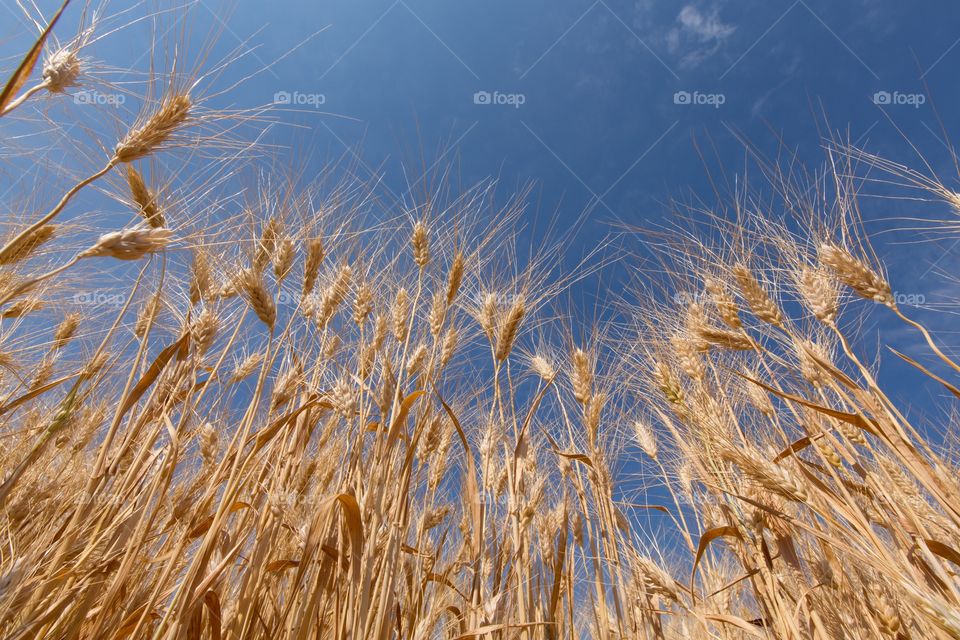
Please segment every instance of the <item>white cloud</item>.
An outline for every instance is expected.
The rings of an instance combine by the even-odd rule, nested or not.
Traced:
[[[735,27],[724,23],[719,19],[718,10],[714,9],[710,15],[705,15],[692,5],[684,7],[678,15],[677,20],[685,29],[699,38],[701,42],[709,42],[725,39],[735,31]]]
[[[680,65],[689,68],[697,66],[716,52],[735,31],[736,27],[722,21],[719,15],[719,8],[715,7],[709,10],[703,10],[692,4],[683,7],[676,18],[677,25],[669,30],[665,36],[668,49],[672,54],[680,56]]]

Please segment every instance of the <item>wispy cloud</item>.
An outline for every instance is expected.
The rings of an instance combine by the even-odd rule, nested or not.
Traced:
[[[682,6],[679,12],[653,0],[635,0],[632,22],[635,29],[660,50],[664,49],[678,61],[678,66],[687,69],[696,67],[717,52],[735,32],[737,27],[721,18],[721,5],[719,0],[695,0]]]
[[[669,30],[666,35],[667,50],[672,54],[678,56],[681,67],[692,68],[697,66],[716,52],[736,30],[735,26],[725,22],[720,18],[718,6],[702,10],[691,3],[682,8],[676,17],[676,25]]]

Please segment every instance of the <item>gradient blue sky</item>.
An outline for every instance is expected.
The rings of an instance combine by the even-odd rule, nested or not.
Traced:
[[[325,0],[270,2],[204,0],[189,4],[196,47],[211,29],[222,29],[214,57],[230,49],[251,50],[233,76],[269,67],[217,100],[214,106],[247,108],[272,102],[279,91],[310,98],[280,119],[293,125],[275,129],[272,141],[291,145],[307,177],[331,158],[348,153],[360,175],[382,172],[385,188],[401,194],[419,174],[421,149],[428,164],[456,162],[458,177],[466,184],[497,174],[506,193],[532,180],[538,185],[531,214],[563,228],[588,215],[570,251],[572,262],[609,234],[612,224],[653,225],[670,214],[664,203],[689,193],[712,197],[706,166],[724,168],[731,182],[744,164],[744,139],[769,156],[795,154],[797,165],[816,169],[823,161],[824,121],[875,153],[919,167],[915,146],[951,186],[958,187],[936,111],[945,117],[948,131],[959,110],[960,8],[954,1],[826,0],[657,1],[653,0],[489,0],[482,2],[423,0]],[[907,246],[880,240],[877,249],[890,264],[895,290],[923,294],[933,303],[952,302],[953,290],[934,272],[956,273],[952,240]],[[148,36],[149,25],[135,25],[97,43],[91,53],[117,67],[145,67],[135,42]],[[13,0],[4,0],[0,15],[0,59],[9,67],[35,33]],[[864,213],[873,221],[901,216],[946,214],[903,201],[877,199]],[[514,104],[476,104],[476,92],[498,93]],[[930,315],[930,324],[947,329],[951,316]],[[678,91],[707,104],[677,104]],[[693,144],[695,134],[709,158],[705,164]],[[874,96],[890,94],[891,104],[877,105]],[[122,11],[131,5],[112,1],[110,11]],[[131,19],[155,5],[134,7]],[[55,3],[41,2],[47,16]],[[622,264],[610,277],[630,271]]]
[[[316,118],[314,138],[319,145],[364,142],[364,158],[371,166],[419,144],[413,125],[418,122],[425,147],[433,149],[442,139],[457,143],[465,180],[499,172],[507,181],[536,180],[549,199],[564,196],[565,210],[576,211],[596,197],[599,217],[641,221],[657,214],[657,202],[686,188],[701,190],[705,186],[703,166],[690,141],[694,132],[714,138],[720,160],[729,166],[742,160],[742,148],[730,132],[735,130],[767,152],[776,152],[774,131],[808,163],[822,162],[815,110],[822,108],[833,124],[880,152],[903,155],[903,143],[872,98],[877,91],[920,93],[925,79],[942,114],[955,113],[960,93],[953,72],[960,58],[956,26],[960,8],[949,2],[695,2],[539,1],[466,3],[389,0],[377,2],[238,3],[223,40],[259,29],[257,57],[268,63],[322,27],[330,27],[243,89],[243,100],[270,99],[274,89],[324,94],[323,110],[356,119]],[[906,135],[934,155],[943,151],[930,102],[919,107],[893,104],[885,110]],[[723,94],[722,106],[674,104],[677,91]],[[474,104],[476,91],[523,95],[523,106]]]
[[[956,179],[935,109],[945,116],[948,130],[960,106],[956,69],[960,62],[960,7],[954,2],[775,0],[689,2],[597,0],[446,2],[411,0],[335,2],[239,3],[228,19],[224,41],[256,31],[257,57],[269,64],[323,27],[329,27],[242,89],[242,102],[269,101],[276,90],[324,95],[323,111],[351,118],[302,115],[309,127],[290,136],[332,155],[362,143],[357,152],[371,171],[382,166],[387,184],[400,193],[407,186],[400,165],[424,147],[429,162],[439,148],[451,148],[465,183],[496,174],[507,189],[531,180],[538,184],[538,216],[569,225],[587,208],[591,213],[570,254],[581,255],[610,232],[610,223],[653,224],[670,214],[664,203],[689,192],[711,199],[705,164],[692,143],[695,134],[713,170],[723,165],[731,182],[744,163],[743,138],[765,155],[795,154],[799,165],[816,169],[823,161],[823,120],[873,152],[920,167],[908,139],[955,188]],[[891,263],[894,288],[905,293],[920,293],[936,304],[953,302],[952,288],[930,274],[930,265],[955,273],[952,242],[908,247],[880,241],[877,249]],[[873,219],[945,213],[943,208],[923,211],[907,201],[873,200],[864,214]],[[522,105],[474,103],[477,91],[522,96]],[[920,346],[898,325],[889,325],[899,347]],[[676,104],[676,92],[704,95],[704,104]],[[891,355],[882,353],[889,375],[907,374]],[[952,318],[927,314],[930,323],[946,330]],[[876,105],[876,92],[889,92],[892,104]]]
[[[918,147],[942,175],[955,178],[933,107],[947,115],[960,112],[960,87],[954,77],[960,58],[959,6],[947,1],[904,3],[887,0],[692,2],[591,0],[454,2],[410,0],[256,3],[240,1],[225,20],[224,44],[252,37],[256,58],[269,65],[306,39],[310,40],[232,95],[241,105],[271,101],[275,92],[322,94],[324,115],[290,114],[307,128],[289,131],[289,139],[324,156],[354,149],[370,171],[383,170],[387,184],[399,192],[407,186],[401,163],[416,177],[417,153],[424,148],[428,163],[443,149],[453,149],[442,161],[455,158],[464,183],[498,174],[507,189],[532,180],[539,186],[539,213],[572,221],[587,207],[592,212],[580,240],[586,248],[608,233],[610,221],[642,225],[667,213],[663,203],[688,191],[710,197],[708,175],[692,141],[695,134],[714,164],[725,167],[731,180],[744,163],[743,138],[764,154],[795,153],[799,164],[812,168],[822,163],[823,118],[870,150],[910,165],[918,162],[903,136]],[[479,91],[518,96],[523,105],[474,103]],[[912,213],[898,204],[882,203],[871,214],[879,218]],[[876,105],[873,97],[878,91],[915,104]],[[705,101],[722,104],[676,104],[675,93],[684,91]],[[209,0],[195,9],[198,16],[218,10]]]

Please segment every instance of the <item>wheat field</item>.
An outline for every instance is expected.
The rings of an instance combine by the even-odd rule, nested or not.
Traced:
[[[575,269],[562,268],[560,244],[525,262],[512,247],[529,193],[501,200],[492,181],[456,190],[444,179],[428,185],[415,206],[386,212],[371,183],[356,179],[281,179],[252,130],[276,117],[267,111],[219,112],[176,57],[145,84],[139,116],[82,153],[89,170],[58,191],[30,176],[34,195],[0,219],[0,626],[4,638],[524,638],[960,638],[960,490],[955,421],[941,433],[885,386],[853,318],[868,311],[919,337],[920,352],[894,355],[941,387],[937,410],[955,417],[960,367],[939,338],[901,307],[862,227],[856,168],[864,165],[960,213],[960,196],[933,177],[844,144],[828,144],[829,167],[810,197],[788,181],[771,181],[791,210],[760,212],[745,199],[661,243],[660,266],[617,301],[613,320],[580,324],[563,310],[570,284],[603,271],[611,259],[598,247]],[[0,125],[10,131],[44,125],[43,114],[93,77],[81,38],[56,40],[57,17],[4,80]],[[90,215],[76,201],[94,189],[112,202],[119,215]],[[227,178],[244,170],[254,176],[239,196]]]

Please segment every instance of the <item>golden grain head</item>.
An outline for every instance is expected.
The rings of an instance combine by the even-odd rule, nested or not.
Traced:
[[[670,367],[666,362],[655,362],[653,368],[652,373],[652,377],[655,384],[661,391],[666,399],[672,404],[677,405],[683,405],[685,401],[685,393]]]
[[[704,344],[722,349],[737,350],[748,350],[754,348],[754,343],[750,340],[749,336],[742,331],[733,331],[709,325],[703,325],[698,328],[697,336]]]
[[[274,384],[271,397],[271,409],[276,410],[283,407],[293,399],[301,384],[303,376],[302,368],[297,364],[291,364],[279,375]]]
[[[189,94],[180,93],[166,97],[155,112],[147,118],[144,123],[130,130],[127,134],[116,146],[114,153],[114,161],[128,163],[140,159],[164,148],[178,130],[189,124],[193,104]]]
[[[465,265],[465,259],[463,253],[459,251],[455,254],[454,260],[451,265],[448,277],[447,300],[448,305],[452,304],[460,289],[463,281]]]
[[[79,79],[83,71],[83,63],[76,50],[71,47],[62,47],[45,59],[42,69],[42,82],[47,91],[54,93],[64,93],[67,89],[79,85]]]
[[[167,229],[160,229],[136,227],[102,235],[93,246],[79,254],[80,258],[97,257],[109,257],[122,260],[138,260],[147,255],[163,250],[172,239],[172,232]]]
[[[651,427],[644,420],[636,419],[633,423],[633,434],[636,442],[644,453],[652,459],[656,460],[658,451],[656,438]]]
[[[215,427],[210,422],[205,422],[200,429],[199,434],[200,452],[203,460],[208,463],[213,462],[217,456],[219,440],[219,436]]]
[[[894,306],[894,300],[889,283],[875,270],[844,247],[830,242],[822,242],[818,250],[818,256],[822,264],[831,270],[838,280],[854,291],[859,296],[889,306]]]
[[[191,304],[196,304],[201,300],[208,299],[213,294],[213,277],[208,257],[207,251],[202,247],[197,247],[193,253],[193,260],[191,270],[190,292],[189,292]]]
[[[358,326],[363,325],[371,313],[373,308],[374,297],[373,288],[366,282],[362,282],[357,288],[354,301],[353,310],[353,320]]]
[[[424,369],[427,361],[428,353],[427,347],[423,344],[418,344],[413,350],[408,358],[406,367],[409,375],[415,375],[419,373],[424,373]]]
[[[443,327],[447,312],[447,298],[437,293],[434,297],[431,305],[428,319],[431,333],[435,339],[439,337]]]
[[[18,318],[22,318],[42,309],[47,305],[39,297],[31,296],[26,298],[22,298],[13,303],[6,306],[0,314],[0,318],[8,319]]]
[[[55,330],[54,335],[53,349],[60,349],[67,345],[75,335],[80,323],[82,317],[79,312],[76,312],[67,314]]]
[[[268,328],[273,329],[276,321],[277,310],[274,298],[267,289],[263,279],[255,269],[247,269],[242,272],[241,285],[245,296],[250,306],[256,315]]]
[[[56,226],[52,224],[46,224],[27,234],[19,238],[12,244],[7,247],[0,255],[0,265],[8,265],[17,263],[27,259],[40,247],[54,237],[56,230]]]
[[[302,289],[303,296],[311,293],[318,278],[322,262],[325,256],[325,250],[323,240],[317,236],[306,240],[305,250],[304,273]]]
[[[405,288],[401,287],[396,293],[392,310],[392,326],[395,339],[400,343],[405,342],[408,334],[408,329],[410,321],[410,298],[409,294]]]
[[[134,327],[134,333],[137,337],[142,338],[146,335],[148,328],[156,321],[156,317],[160,309],[162,302],[161,295],[159,291],[155,295],[151,296],[149,300],[140,307]]]
[[[127,164],[127,178],[132,200],[138,208],[138,212],[152,228],[161,228],[165,226],[165,221],[158,205],[156,195],[147,186],[142,176],[132,164]]]
[[[441,366],[446,366],[452,359],[455,353],[458,343],[459,333],[456,327],[450,326],[447,330],[442,341],[440,361]]]
[[[28,384],[28,388],[32,390],[42,386],[48,382],[53,373],[56,360],[52,354],[46,354],[35,367],[33,377]]]
[[[679,601],[680,598],[677,584],[670,575],[649,558],[637,558],[638,573],[643,586],[643,591],[649,594],[663,598],[669,601]]]
[[[421,270],[426,267],[430,260],[430,255],[429,236],[426,224],[421,221],[417,221],[414,226],[411,238],[412,248],[415,262]]]
[[[509,356],[519,332],[520,326],[527,312],[525,297],[521,294],[515,296],[513,302],[499,324],[499,332],[497,338],[496,349],[495,353],[497,360],[504,360]]]
[[[316,313],[316,321],[320,327],[324,327],[329,323],[349,292],[350,285],[352,278],[352,268],[346,264],[341,265],[329,286],[322,293]]]
[[[739,286],[741,294],[752,312],[759,320],[775,326],[781,326],[783,318],[779,308],[748,267],[742,264],[738,264],[733,268],[732,272]]]
[[[734,300],[724,285],[719,281],[713,278],[708,278],[705,282],[705,287],[713,303],[722,322],[732,329],[740,329],[742,325],[739,315],[739,310]]]
[[[263,361],[264,357],[262,353],[255,352],[236,362],[230,379],[235,382],[240,381],[248,377],[256,371]]]
[[[827,324],[832,324],[836,319],[839,308],[839,301],[837,288],[833,279],[820,268],[804,267],[800,271],[797,277],[797,286],[802,298],[817,319]]]
[[[80,379],[90,379],[96,377],[108,365],[110,357],[108,352],[104,351],[100,351],[91,359],[85,363],[80,373]]]
[[[556,368],[552,361],[544,354],[536,354],[531,357],[530,362],[531,369],[541,378],[545,380],[552,380],[556,375]]]
[[[811,384],[817,387],[828,385],[830,380],[827,370],[818,361],[830,362],[826,354],[822,347],[818,343],[804,339],[798,341],[795,345],[799,366],[799,370],[803,378]]]
[[[679,367],[691,380],[698,381],[702,381],[706,373],[706,366],[701,355],[700,342],[693,338],[687,333],[682,333],[672,336],[670,341],[673,351],[673,355]]]
[[[483,297],[479,311],[478,316],[479,323],[483,332],[492,343],[494,339],[494,333],[499,312],[498,296],[494,293],[488,291]]]
[[[272,259],[274,269],[274,273],[278,282],[283,281],[291,271],[295,257],[295,243],[291,238],[284,236],[279,239],[276,244]]]
[[[575,348],[571,356],[571,370],[570,377],[573,389],[575,399],[581,404],[585,404],[592,394],[593,382],[593,369],[590,357],[587,352],[580,348]]]
[[[266,222],[261,230],[259,239],[255,240],[255,245],[252,262],[252,267],[259,272],[263,272],[266,267],[273,260],[277,247],[278,238],[282,233],[280,221],[275,217],[271,217]]]
[[[743,374],[747,379],[743,381],[743,386],[747,399],[752,406],[763,415],[769,418],[776,416],[776,410],[767,392],[753,381],[759,379],[756,372],[748,369],[744,369]]]
[[[890,597],[886,589],[879,585],[874,584],[869,588],[870,604],[882,631],[889,636],[896,637],[902,625],[902,623],[896,603],[894,599]]]
[[[219,327],[219,321],[214,311],[208,308],[202,310],[191,326],[191,341],[197,353],[202,355],[208,351],[215,340]]]

